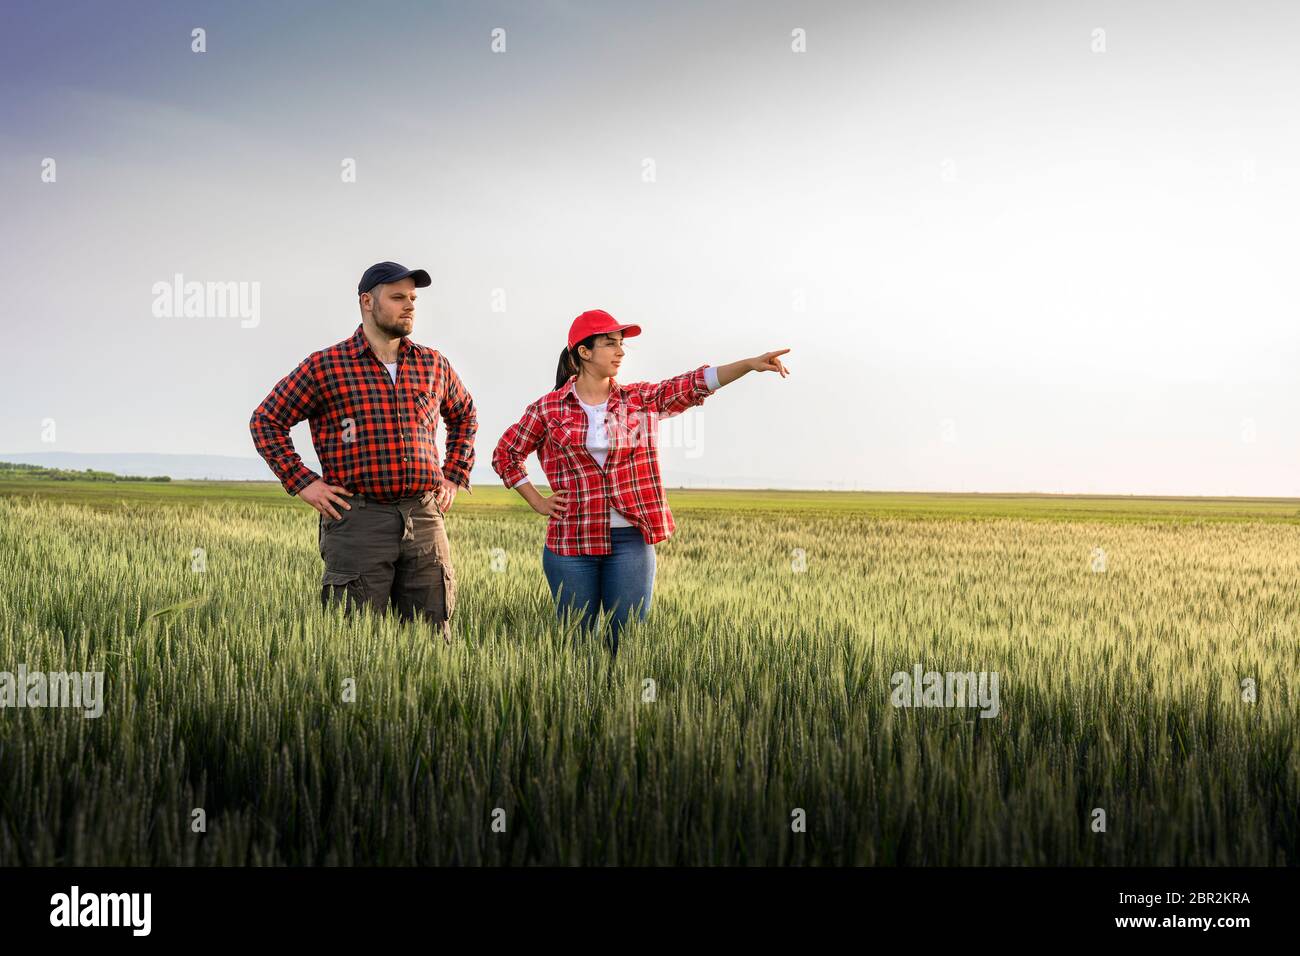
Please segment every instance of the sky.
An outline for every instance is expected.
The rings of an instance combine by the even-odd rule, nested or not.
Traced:
[[[0,227],[3,330],[11,347],[0,384],[0,450],[254,455],[247,418],[274,384],[310,352],[347,338],[359,323],[355,283],[368,264],[388,258],[433,274],[418,300],[414,339],[444,352],[472,392],[479,412],[477,481],[496,481],[487,464],[500,433],[548,388],[572,317],[598,307],[645,330],[629,344],[623,379],[653,380],[786,347],[790,377],[749,374],[664,428],[665,482],[934,491],[1300,496],[1296,227],[1300,197],[1300,7],[1283,3],[612,3],[5,3],[0,10]],[[251,308],[171,315],[158,287],[187,282],[238,284]],[[301,451],[311,451],[306,423],[293,432]]]

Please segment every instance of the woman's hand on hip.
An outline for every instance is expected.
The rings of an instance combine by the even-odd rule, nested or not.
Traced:
[[[561,489],[554,492],[548,497],[540,499],[534,506],[534,510],[545,516],[559,518],[565,515],[567,508],[567,492]]]

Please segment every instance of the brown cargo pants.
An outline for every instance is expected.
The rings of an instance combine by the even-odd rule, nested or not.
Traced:
[[[323,608],[343,601],[346,614],[357,606],[367,607],[380,614],[391,606],[405,621],[420,617],[431,622],[434,636],[440,634],[446,644],[451,642],[450,620],[455,608],[455,580],[445,522],[433,491],[422,496],[382,502],[357,494],[347,500],[352,509],[338,508],[340,518],[319,517],[319,545],[324,564],[321,593]]]

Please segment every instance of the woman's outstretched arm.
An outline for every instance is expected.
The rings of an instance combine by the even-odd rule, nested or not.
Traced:
[[[791,350],[787,348],[765,353],[755,357],[741,360],[724,365],[716,367],[718,378],[720,385],[726,385],[751,371],[763,372],[768,371],[775,371],[780,373],[783,378],[790,373],[778,357],[787,353]]]
[[[784,378],[789,372],[777,357],[786,353],[790,350],[784,349],[720,366],[702,366],[695,370],[658,383],[635,383],[626,387],[640,392],[647,403],[665,418],[679,414],[699,404],[715,390],[711,377],[716,375],[717,387],[725,385],[750,371],[779,371]]]

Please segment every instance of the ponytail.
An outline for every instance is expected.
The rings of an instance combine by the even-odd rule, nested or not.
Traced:
[[[555,390],[560,389],[577,370],[574,366],[574,361],[569,349],[566,347],[560,355],[556,373],[556,379]]]
[[[583,347],[590,349],[594,347],[596,335],[592,335],[575,344],[572,349],[566,347],[560,355],[557,367],[555,389],[557,390],[563,387],[571,376],[580,373],[581,360],[576,349]]]

